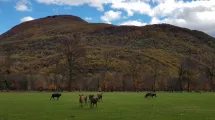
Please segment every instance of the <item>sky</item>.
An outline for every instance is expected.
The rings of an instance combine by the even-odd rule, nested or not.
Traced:
[[[105,23],[117,25],[128,25],[143,26],[149,24],[156,24],[165,23],[188,28],[194,30],[199,30],[204,32],[210,35],[215,36],[215,0],[0,0],[0,34],[4,33],[16,25],[24,22],[40,18],[52,15],[74,15],[80,17],[88,22],[95,23]]]

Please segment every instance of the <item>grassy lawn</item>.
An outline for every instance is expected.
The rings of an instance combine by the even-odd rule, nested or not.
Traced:
[[[78,101],[78,95],[82,93],[62,93],[63,94],[59,101],[49,100],[51,93],[0,93],[0,120],[215,120],[215,94],[213,93],[157,93],[158,98],[144,98],[145,93],[104,93],[104,100],[98,104],[98,108],[90,108],[89,103],[82,108],[80,108]],[[87,95],[90,93],[84,93],[83,94]]]

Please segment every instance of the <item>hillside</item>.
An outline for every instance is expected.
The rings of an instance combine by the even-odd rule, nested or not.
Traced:
[[[107,79],[101,77],[104,71],[111,76],[110,80],[114,79],[118,82],[122,79],[130,80],[132,75],[128,72],[129,65],[129,61],[134,61],[135,59],[140,59],[144,65],[144,77],[138,82],[143,83],[143,87],[150,88],[152,87],[146,87],[146,84],[150,84],[151,77],[153,73],[153,65],[155,61],[159,67],[160,75],[157,81],[163,82],[167,82],[167,77],[169,80],[169,76],[173,79],[177,76],[177,72],[181,61],[185,58],[189,58],[191,59],[202,68],[207,65],[211,55],[215,52],[215,38],[212,37],[202,32],[179,27],[167,24],[147,25],[142,27],[126,26],[117,26],[106,24],[88,23],[80,18],[78,17],[66,15],[58,16],[51,16],[20,24],[12,28],[12,29],[0,36],[0,47],[3,49],[0,51],[1,59],[4,58],[6,50],[11,52],[11,57],[13,61],[12,66],[14,73],[25,74],[29,74],[29,70],[33,75],[46,75],[52,73],[56,66],[56,62],[60,62],[62,66],[61,74],[64,74],[66,63],[65,57],[62,57],[59,51],[59,47],[62,41],[58,40],[59,36],[65,36],[69,37],[75,34],[80,35],[82,43],[87,47],[87,63],[86,61],[82,63],[84,67],[84,77],[78,81],[87,80],[86,84],[92,84],[91,88],[95,88],[95,84],[97,83],[97,79]],[[110,58],[103,54],[109,51],[112,52]],[[104,65],[108,58],[109,61],[108,66]]]

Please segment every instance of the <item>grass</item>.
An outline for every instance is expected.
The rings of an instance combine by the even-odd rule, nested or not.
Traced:
[[[158,97],[156,98],[144,98],[145,93],[104,93],[104,100],[98,104],[98,108],[90,108],[89,103],[82,108],[80,108],[78,101],[78,95],[81,93],[63,93],[63,94],[59,101],[49,100],[51,93],[0,93],[0,120],[214,120],[215,116],[215,93],[201,93],[203,94],[195,93],[157,93]],[[84,93],[86,95],[90,93]]]

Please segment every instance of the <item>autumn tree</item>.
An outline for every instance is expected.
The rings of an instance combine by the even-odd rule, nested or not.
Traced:
[[[124,84],[126,83],[122,83],[125,81],[123,77],[123,73],[121,72],[116,72],[113,76],[113,81],[112,79],[113,86],[113,90],[116,90],[121,91],[125,89],[125,88]]]
[[[35,87],[35,75],[38,74],[37,71],[36,71],[32,68],[29,66],[24,66],[24,72],[22,72],[26,75],[27,79],[27,90],[33,90]],[[44,75],[44,74],[45,73],[41,74]]]
[[[126,90],[126,86],[130,83],[127,83],[126,78],[130,77],[131,71],[129,68],[132,68],[130,67],[131,63],[126,61],[127,62],[123,62],[121,65],[119,64],[120,73],[122,73],[118,75],[120,75],[119,78],[120,78],[121,90],[124,91]]]
[[[129,65],[128,70],[130,73],[132,77],[132,81],[133,91],[137,91],[138,90],[138,86],[140,85],[138,85],[140,82],[141,81],[145,78],[143,78],[144,76],[144,67],[145,67],[143,63],[143,59],[140,54],[137,54],[137,56],[132,56],[129,60]]]
[[[211,89],[215,92],[215,56],[213,53],[213,55],[209,61],[208,63],[210,64],[207,66],[206,67],[206,73],[208,78],[210,82]]]
[[[51,73],[53,73],[54,81],[55,82],[53,82],[55,87],[53,88],[56,89],[61,89],[61,91],[63,87],[62,87],[64,83],[63,77],[61,76],[63,76],[65,72],[64,73],[65,69],[65,66],[61,63],[61,59],[64,57],[60,54],[58,55],[57,55],[55,60],[54,61],[54,65],[52,70]]]
[[[1,88],[0,89],[5,89],[6,84],[5,86],[5,81],[4,78],[5,80],[4,76],[5,72],[3,68],[4,66],[4,60],[2,59],[0,59],[0,86]]]
[[[104,87],[105,85],[104,89],[108,90],[113,91],[114,87],[114,83],[113,74],[109,72],[106,72],[104,80]]]
[[[83,62],[83,58],[85,58],[86,54],[86,47],[81,43],[81,39],[80,36],[76,35],[71,36],[73,37],[64,36],[60,38],[63,46],[62,47],[62,53],[65,55],[67,62],[69,74],[69,81],[68,86],[71,91],[72,87],[72,83],[76,84],[76,79],[78,75],[78,73],[82,73],[83,67],[81,62]]]
[[[2,61],[1,70],[0,69],[1,74],[6,76],[6,79],[4,79],[5,86],[8,91],[10,87],[8,81],[8,77],[11,73],[12,72],[11,68],[13,61],[11,57],[12,55],[12,50],[9,48],[13,46],[9,46],[6,44],[5,43],[2,47],[3,50],[5,54],[4,60]]]
[[[111,50],[107,50],[103,51],[103,55],[104,65],[103,78],[102,82],[98,79],[97,83],[98,81],[97,85],[98,84],[97,88],[99,89],[100,88],[100,84],[104,84],[102,85],[106,84],[106,81],[104,81],[106,74],[110,69],[110,67],[109,67],[111,63],[114,56],[116,56],[116,49],[109,49]]]

